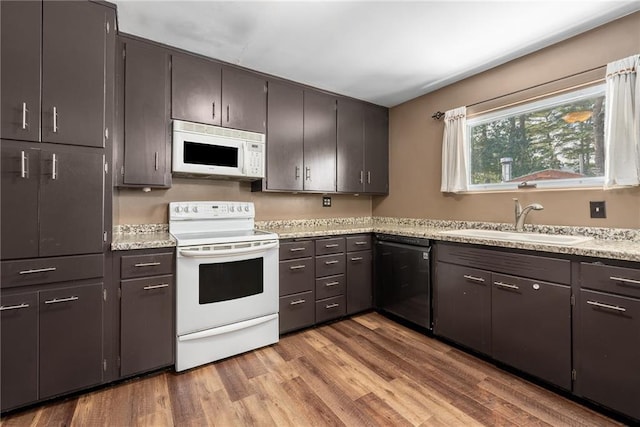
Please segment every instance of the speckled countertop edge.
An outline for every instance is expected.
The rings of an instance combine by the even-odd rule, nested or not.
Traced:
[[[168,230],[168,224],[136,224],[134,225],[118,225],[113,227],[113,237],[111,245],[111,250],[116,251],[159,248],[176,247],[176,240],[171,236]]]

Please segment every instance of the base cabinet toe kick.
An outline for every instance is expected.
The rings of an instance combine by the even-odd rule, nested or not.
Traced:
[[[635,423],[640,421],[640,370],[636,367],[640,356],[640,264],[628,261],[596,260],[527,251],[492,249],[472,245],[437,242],[435,248],[433,303],[433,331],[435,335],[490,358],[598,405]]]

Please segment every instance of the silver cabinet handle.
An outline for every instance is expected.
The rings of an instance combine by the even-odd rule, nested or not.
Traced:
[[[339,260],[333,260],[329,261],[325,261],[325,265],[330,265],[339,263]]]
[[[351,261],[360,261],[364,259],[363,257],[353,257],[352,256]]]
[[[57,180],[58,176],[58,159],[56,154],[54,152],[52,155],[52,180]]]
[[[336,281],[332,282],[325,283],[325,287],[330,287],[335,286],[340,284],[340,282]]]
[[[611,276],[610,279],[611,280],[624,283],[627,284],[636,285],[640,285],[640,281],[638,280],[630,279],[619,277]]]
[[[28,123],[27,122],[27,113],[30,111],[28,111],[26,102],[23,102],[22,105],[22,129],[25,130],[29,127]]]
[[[291,253],[292,252],[296,252],[303,251],[307,248],[303,247],[299,247],[297,248],[293,248],[289,249]]]
[[[161,262],[148,262],[146,263],[138,263],[134,264],[134,267],[148,267],[161,265]]]
[[[70,296],[72,297],[63,298],[57,299],[59,298],[55,298],[51,300],[47,300],[43,303],[48,304],[53,304],[66,302],[70,302],[79,300],[79,297],[75,296]]]
[[[53,132],[56,133],[58,132],[58,116],[57,107],[54,106],[53,109]]]
[[[297,270],[306,268],[306,265],[297,265],[293,266],[289,266],[290,270]]]
[[[508,289],[519,290],[519,287],[515,285],[505,283],[501,282],[494,282],[494,286],[495,285],[499,287]]]
[[[310,168],[311,167],[305,167],[305,180],[309,180],[311,179]]]
[[[216,101],[212,102],[212,119],[215,119],[215,102]]]
[[[325,248],[332,248],[339,247],[339,244],[327,244],[326,243]]]
[[[470,275],[464,275],[463,277],[468,280],[480,283],[484,283],[485,281],[485,279],[478,277]]]
[[[360,173],[360,184],[363,184],[364,182],[364,171],[361,170]]]
[[[339,306],[341,304],[335,303],[331,304],[329,304],[324,307],[327,309],[331,309]]]
[[[612,310],[620,312],[626,312],[626,309],[622,307],[606,304],[601,303],[594,301],[587,300],[587,304],[598,307]]]
[[[29,274],[40,273],[56,271],[56,267],[49,267],[47,268],[33,269],[20,271],[19,274],[22,275]]]
[[[227,105],[227,122],[229,122],[230,118],[230,105]]]
[[[299,166],[295,166],[295,178],[297,181],[300,177],[300,168]]]
[[[298,300],[292,301],[291,300],[290,305],[296,305],[305,303],[307,301],[304,299],[300,299]]]
[[[8,306],[0,306],[0,311],[14,310],[19,309],[28,308],[30,305],[26,303],[21,303],[23,304]]]
[[[154,154],[154,166],[156,171],[158,171],[159,167],[159,153],[156,151]]]
[[[367,183],[370,184],[371,182],[371,173],[369,170],[367,173]]]
[[[28,178],[29,173],[28,168],[28,157],[25,151],[21,151],[21,170],[20,177],[23,178]]]
[[[151,285],[143,287],[143,290],[151,290],[165,288],[169,287],[169,284],[161,284],[157,285]]]
[[[365,245],[369,242],[363,241],[356,241],[358,242],[354,242],[354,244],[359,246],[364,245]]]

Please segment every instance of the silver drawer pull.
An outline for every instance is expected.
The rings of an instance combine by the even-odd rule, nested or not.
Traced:
[[[56,154],[54,152],[52,155],[52,170],[51,174],[52,180],[57,180],[58,178],[58,159]]]
[[[470,275],[464,275],[463,277],[468,280],[480,283],[484,283],[485,281],[485,279],[478,277]]]
[[[21,170],[20,177],[23,178],[29,178],[28,163],[29,158],[28,157],[25,153],[25,151],[21,151]]]
[[[519,287],[516,285],[509,284],[501,282],[494,282],[494,286],[495,285],[502,288],[510,289],[519,290]]]
[[[161,265],[161,262],[149,262],[147,263],[140,263],[134,264],[134,267],[148,267]]]
[[[300,299],[298,300],[292,301],[291,300],[290,305],[297,305],[305,303],[307,301],[304,299]]]
[[[54,106],[53,109],[53,132],[56,133],[58,132],[58,116],[57,107]]]
[[[169,287],[169,284],[161,284],[157,285],[152,285],[146,286],[142,289],[147,290],[152,290],[156,289],[165,288]]]
[[[22,129],[25,130],[29,127],[27,120],[27,113],[30,111],[27,109],[27,105],[26,102],[23,102],[22,105]]]
[[[327,244],[326,243],[325,248],[332,248],[339,247],[339,244]]]
[[[626,309],[622,307],[610,305],[588,300],[587,304],[598,307],[612,310],[620,312],[626,312]]]
[[[28,270],[24,270],[19,272],[20,275],[30,274],[39,273],[49,272],[56,271],[56,267],[50,267],[48,268],[32,269]]]
[[[303,247],[300,247],[296,248],[292,248],[288,250],[291,252],[296,252],[303,251],[307,248]]]
[[[351,261],[360,261],[364,259],[363,257],[353,257],[352,256]]]
[[[19,309],[28,308],[29,306],[29,304],[25,303],[21,303],[23,304],[8,306],[0,306],[0,311],[14,310]]]
[[[293,266],[289,266],[290,270],[297,270],[306,268],[306,265],[297,265]]]
[[[75,296],[70,296],[72,297],[62,298],[61,299],[55,298],[51,300],[47,300],[43,303],[48,304],[54,304],[58,303],[69,302],[79,300],[79,297]]]
[[[326,288],[327,287],[330,287],[335,286],[340,284],[340,282],[336,281],[332,282],[325,283]]]
[[[365,245],[369,242],[363,241],[356,241],[358,242],[354,242],[354,244],[359,246],[364,245]]]
[[[335,303],[331,304],[329,304],[325,306],[326,309],[330,309],[338,307],[341,304]]]
[[[610,279],[611,280],[624,283],[627,284],[636,285],[640,285],[640,281],[638,280],[629,279],[620,277],[611,276]]]
[[[325,261],[325,263],[326,265],[330,265],[334,264],[339,263],[339,260],[333,260],[329,261]]]

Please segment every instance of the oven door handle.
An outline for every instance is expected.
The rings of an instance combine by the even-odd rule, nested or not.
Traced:
[[[209,258],[223,257],[228,255],[247,254],[262,252],[266,251],[266,250],[278,247],[279,243],[278,240],[270,243],[262,245],[232,249],[223,249],[215,251],[206,251],[183,249],[179,251],[180,255],[186,257]]]
[[[253,327],[273,320],[278,318],[278,314],[271,314],[266,316],[239,322],[202,331],[200,331],[184,335],[178,336],[178,341],[182,342],[200,339],[229,333]]]

